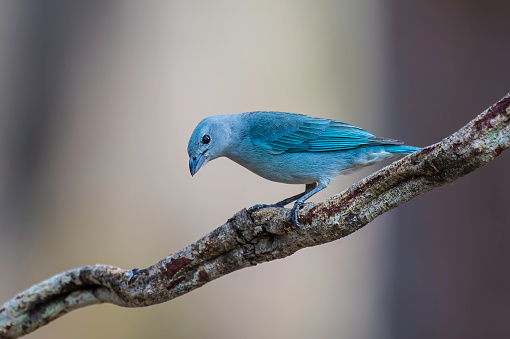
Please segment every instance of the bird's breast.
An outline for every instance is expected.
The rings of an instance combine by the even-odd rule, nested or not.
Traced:
[[[382,147],[372,147],[353,150],[330,152],[301,152],[293,153],[271,154],[265,151],[254,148],[227,156],[232,160],[256,174],[266,179],[277,182],[292,184],[307,184],[317,182],[328,182],[335,179],[339,175],[374,163],[389,158],[397,156],[391,153],[385,152]]]
[[[325,166],[313,158],[317,158],[311,154],[291,153],[281,154],[270,154],[264,151],[246,153],[241,156],[229,156],[230,159],[265,179],[277,182],[292,184],[307,184],[316,182],[323,177],[328,176]]]

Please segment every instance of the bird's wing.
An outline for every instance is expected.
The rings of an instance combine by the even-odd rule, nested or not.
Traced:
[[[347,150],[365,146],[385,145],[389,144],[396,145],[403,143],[396,140],[378,138],[366,131],[355,126],[332,120],[316,118],[298,114],[274,112],[254,112],[251,121],[252,126],[250,135],[255,145],[272,154],[308,152],[319,152]]]

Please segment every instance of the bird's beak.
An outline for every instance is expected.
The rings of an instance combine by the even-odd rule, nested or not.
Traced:
[[[205,157],[203,153],[201,153],[196,156],[190,156],[189,163],[189,167],[191,175],[191,176],[195,176],[193,175],[198,172],[198,171],[204,163]]]

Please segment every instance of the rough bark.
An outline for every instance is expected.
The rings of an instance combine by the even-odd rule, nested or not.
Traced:
[[[150,267],[139,270],[126,270],[116,267],[104,265],[85,266],[64,272],[35,285],[20,293],[0,307],[0,338],[16,338],[29,333],[72,310],[90,305],[106,302],[126,307],[143,307],[165,302],[189,292],[213,280],[237,270],[264,262],[287,257],[302,248],[315,246],[339,239],[359,229],[383,213],[400,205],[418,195],[455,180],[485,165],[510,147],[510,93],[455,133],[441,141],[395,162],[355,184],[343,192],[319,204],[304,206],[299,213],[299,220],[303,226],[300,233],[296,233],[293,226],[287,219],[288,210],[281,208],[267,208],[252,212],[243,209],[222,225],[201,239]]]

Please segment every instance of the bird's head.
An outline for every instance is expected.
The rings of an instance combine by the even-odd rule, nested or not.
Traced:
[[[209,161],[225,155],[230,143],[231,131],[228,115],[213,115],[201,121],[194,130],[191,136],[188,144],[189,166],[190,172],[192,176],[204,165]]]

